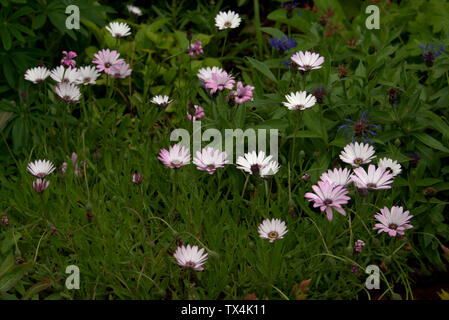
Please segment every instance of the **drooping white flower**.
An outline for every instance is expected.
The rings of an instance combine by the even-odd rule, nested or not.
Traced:
[[[28,163],[27,169],[31,174],[37,178],[44,178],[55,170],[55,168],[52,162],[48,160],[36,160],[36,161]]]
[[[79,74],[78,78],[75,82],[75,84],[81,84],[85,85],[92,84],[96,84],[96,81],[100,74],[96,69],[94,66],[85,66],[79,68]]]
[[[292,56],[291,59],[294,63],[298,65],[298,69],[304,71],[308,71],[313,69],[317,69],[321,68],[324,61],[324,57],[322,57],[318,54],[307,51],[304,54],[301,50]]]
[[[226,152],[221,152],[220,150],[210,147],[202,148],[201,152],[197,150],[196,156],[193,160],[193,162],[197,167],[198,170],[206,171],[212,175],[217,168],[223,168],[225,164],[229,162],[226,158],[227,156]]]
[[[78,69],[69,67],[70,68],[65,68],[65,67],[61,65],[52,70],[50,75],[52,79],[59,83],[71,83],[69,84],[75,83],[78,79],[80,74]]]
[[[78,103],[81,96],[81,94],[80,90],[76,85],[67,83],[59,83],[58,85],[54,87],[55,91],[60,98],[67,102],[72,103]]]
[[[367,171],[362,167],[355,168],[353,175],[350,177],[358,188],[371,190],[386,189],[390,189],[391,187],[390,185],[393,181],[393,176],[390,171],[380,167],[376,168],[375,165],[370,164]]]
[[[39,83],[43,81],[50,75],[50,71],[47,68],[43,67],[37,67],[29,69],[28,69],[25,74],[25,79],[34,83],[35,84]]]
[[[237,166],[237,169],[241,169],[253,175],[257,175],[263,178],[273,175],[277,173],[280,167],[277,161],[272,160],[272,154],[266,157],[264,151],[261,151],[258,153],[255,151],[243,154],[245,156],[239,156],[236,162]]]
[[[346,168],[342,169],[341,168],[339,169],[335,168],[334,170],[327,170],[329,171],[323,173],[320,178],[323,181],[329,181],[329,182],[334,184],[335,185],[347,186],[351,181],[351,170]]]
[[[409,210],[403,212],[403,207],[393,206],[390,211],[387,207],[380,209],[381,213],[376,213],[375,218],[381,223],[377,223],[374,227],[374,230],[378,229],[378,233],[384,232],[388,234],[393,237],[398,235],[403,236],[405,230],[413,228],[413,226],[409,224],[409,220],[414,216],[409,214]]]
[[[128,12],[137,16],[141,16],[142,14],[142,13],[141,9],[135,6],[131,5],[127,5],[127,8]]]
[[[169,105],[169,104],[173,102],[173,100],[171,100],[170,101],[169,96],[163,95],[155,95],[151,100],[151,102],[163,107],[165,107]]]
[[[311,94],[307,95],[307,91],[301,91],[299,92],[291,93],[290,95],[286,95],[285,98],[286,98],[288,102],[283,102],[284,106],[285,106],[290,110],[304,110],[310,108],[314,106],[316,102],[316,98]]]
[[[106,28],[111,34],[113,37],[118,38],[124,37],[129,35],[131,34],[130,29],[130,28],[127,23],[111,22]]]
[[[201,266],[207,261],[208,255],[207,253],[204,253],[204,247],[199,250],[198,246],[193,246],[191,247],[188,243],[187,247],[183,246],[178,247],[174,255],[179,265],[185,268],[192,269],[196,271],[202,271],[205,269]]]

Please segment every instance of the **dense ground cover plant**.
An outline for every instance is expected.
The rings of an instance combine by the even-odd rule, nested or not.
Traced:
[[[233,7],[220,0],[215,3],[144,2],[96,1],[1,1],[0,15],[9,23],[1,26],[3,74],[0,107],[0,297],[4,299],[309,299],[415,299],[418,280],[447,269],[449,222],[445,214],[449,189],[449,131],[448,116],[449,78],[447,13],[449,5],[446,1],[337,1],[325,0],[290,2],[241,1]],[[169,138],[174,129],[183,128],[194,138],[196,121],[201,121],[202,130],[215,129],[226,136],[226,129],[277,129],[277,150],[253,151],[227,161],[224,145],[203,143],[198,152]],[[65,8],[72,3],[80,7],[81,30],[66,30]],[[76,265],[81,270],[80,290],[68,290],[64,284],[68,265]],[[365,269],[372,264],[380,268],[380,289],[367,290]],[[380,11],[380,29],[367,29],[365,6],[376,5]],[[443,279],[430,295],[445,297]]]

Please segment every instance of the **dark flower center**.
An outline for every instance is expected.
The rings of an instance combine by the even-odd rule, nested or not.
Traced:
[[[391,230],[395,230],[399,227],[395,224],[393,223],[389,225],[389,227]]]
[[[274,231],[271,231],[268,235],[269,238],[271,239],[275,239],[279,237],[279,236],[278,232]]]
[[[89,83],[91,79],[90,77],[86,77],[84,80],[84,82]]]
[[[109,63],[105,63],[105,67],[107,68],[110,68],[111,66],[111,64]]]
[[[194,268],[196,264],[194,262],[190,261],[188,261],[188,263],[187,261],[185,265],[186,267],[187,268]]]
[[[257,164],[255,164],[251,166],[251,171],[253,175],[259,175],[260,171],[260,166]]]
[[[232,23],[228,21],[226,22],[225,22],[224,26],[229,27],[233,26],[232,25]]]
[[[372,189],[376,188],[376,184],[372,183],[368,183],[367,186],[368,189]]]
[[[363,163],[363,159],[361,158],[358,158],[354,159],[354,164],[359,165],[361,165]]]
[[[323,201],[325,205],[328,205],[333,203],[334,202],[330,199],[326,199]]]
[[[215,169],[215,166],[212,164],[208,165],[207,168],[211,170]]]

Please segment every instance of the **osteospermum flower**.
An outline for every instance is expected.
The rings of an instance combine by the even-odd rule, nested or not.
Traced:
[[[268,220],[270,219],[265,219],[259,226],[258,231],[260,238],[264,239],[268,239],[271,243],[278,239],[282,239],[284,235],[288,232],[285,222],[280,220],[281,219],[276,219]]]
[[[389,234],[390,236],[394,237],[398,235],[403,236],[405,230],[413,228],[413,226],[409,224],[409,220],[414,216],[409,214],[409,210],[403,212],[403,207],[393,206],[390,211],[387,207],[380,209],[381,213],[376,213],[375,217],[380,223],[375,224],[373,229],[378,231],[378,233],[384,232]]]
[[[266,157],[264,151],[261,151],[257,154],[255,150],[249,153],[245,153],[243,157],[239,156],[236,162],[237,166],[237,169],[241,169],[253,175],[257,175],[263,178],[277,173],[280,167],[277,161],[272,160],[272,154]]]
[[[298,65],[298,70],[307,71],[314,69],[318,69],[322,67],[321,65],[324,63],[324,57],[322,57],[318,54],[307,51],[304,54],[301,50],[292,56],[291,59],[294,63]]]
[[[391,172],[393,176],[395,176],[401,173],[402,169],[401,170],[401,165],[395,160],[390,159],[385,157],[379,160],[378,166],[385,169],[389,169]]]
[[[231,28],[235,28],[239,26],[241,21],[241,20],[240,16],[236,13],[230,10],[227,12],[219,12],[215,18],[215,26],[216,26],[221,30]]]
[[[142,13],[141,9],[135,6],[131,5],[127,5],[127,8],[128,12],[132,14],[137,16],[141,16],[142,14]]]
[[[169,96],[163,95],[156,95],[158,96],[154,96],[151,100],[151,102],[163,107],[165,107],[169,105],[169,104],[173,102],[173,100],[169,100]]]
[[[190,121],[194,121],[198,119],[203,118],[205,115],[204,109],[200,106],[196,105],[194,105],[193,104],[189,106],[189,112],[187,112],[187,117]]]
[[[321,175],[320,179],[323,181],[327,181],[334,184],[335,185],[347,186],[351,181],[351,170],[346,168],[342,169],[337,169],[336,167],[333,171],[329,170]]]
[[[33,185],[33,189],[38,193],[41,193],[45,191],[48,187],[50,183],[50,182],[44,179],[40,179],[40,178],[34,181],[32,185]]]
[[[233,84],[234,86],[235,81],[233,76],[224,71],[220,72],[222,73],[212,73],[211,78],[206,80],[205,87],[211,89],[210,92],[212,94],[219,90],[221,91],[225,89],[233,89]]]
[[[206,171],[212,175],[217,168],[223,168],[225,164],[229,162],[226,158],[227,156],[226,152],[221,152],[220,150],[210,147],[202,148],[201,152],[197,150],[196,156],[193,160],[193,162],[197,167],[198,170]]]
[[[180,143],[174,145],[169,147],[169,150],[163,149],[160,151],[158,159],[165,165],[171,168],[180,168],[180,167],[190,163],[190,156],[189,149],[183,146],[181,147]]]
[[[59,83],[58,85],[54,87],[55,91],[60,98],[69,103],[78,103],[81,96],[80,90],[76,85],[67,83]]]
[[[346,146],[339,156],[342,161],[346,163],[350,164],[355,167],[358,167],[363,164],[369,163],[372,159],[377,156],[374,155],[375,151],[372,145],[366,144],[355,142],[356,143],[351,143]]]
[[[127,23],[111,22],[106,28],[111,34],[113,37],[118,38],[124,37],[129,35],[131,34],[130,29],[130,28]]]
[[[124,61],[123,59],[119,59],[120,53],[114,50],[110,51],[110,49],[104,49],[93,55],[97,59],[92,61],[95,64],[97,64],[96,68],[97,68],[99,72],[103,71],[108,74],[112,71],[112,67],[122,64]]]
[[[346,216],[346,211],[342,208],[342,204],[346,204],[350,198],[350,197],[346,195],[349,191],[343,186],[339,185],[335,185],[327,181],[317,181],[318,185],[311,186],[316,193],[307,193],[303,196],[306,198],[309,198],[309,201],[314,201],[313,208],[319,207],[321,211],[326,211],[326,214],[329,221],[332,221],[333,217],[333,213],[332,209],[334,209],[342,215]]]
[[[50,71],[47,68],[43,67],[37,67],[29,69],[28,69],[25,74],[25,79],[34,83],[35,84],[39,83],[43,81],[50,75]]]
[[[36,161],[28,163],[27,169],[34,177],[39,178],[44,178],[55,170],[55,168],[52,162],[48,160],[36,160]]]
[[[218,67],[215,66],[211,68],[210,67],[204,68],[199,69],[198,72],[197,77],[202,81],[205,83],[208,79],[211,79],[213,73],[217,73],[220,74],[225,71],[224,70]]]
[[[62,53],[66,56],[61,60],[61,64],[67,67],[72,66],[70,67],[75,68],[76,66],[76,61],[72,60],[77,56],[76,52],[71,51],[67,52],[68,51],[63,51]]]
[[[316,99],[313,95],[309,94],[308,96],[306,91],[302,91],[298,92],[292,93],[290,95],[286,95],[285,98],[286,98],[288,102],[283,102],[284,106],[285,106],[290,110],[304,110],[310,108],[314,106],[316,102]]]
[[[236,90],[232,92],[232,95],[237,103],[240,104],[250,100],[253,100],[253,91],[255,87],[249,85],[243,86],[242,82],[238,81],[237,84]]]
[[[191,247],[188,243],[187,247],[183,246],[178,247],[174,255],[179,265],[185,268],[192,269],[196,271],[202,271],[205,269],[201,266],[206,262],[208,258],[208,254],[204,252],[204,247],[198,250],[198,246],[193,246]]]
[[[370,164],[368,168],[368,172],[366,172],[364,168],[360,167],[354,169],[354,173],[351,177],[352,180],[358,188],[370,190],[389,189],[392,187],[390,185],[393,181],[393,176],[390,171],[385,169],[381,167],[376,168],[375,165]]]
[[[78,80],[79,76],[79,72],[78,69],[74,69],[70,67],[66,69],[65,67],[61,65],[52,70],[50,75],[52,79],[59,83],[74,83]]]
[[[119,64],[112,66],[110,75],[112,79],[113,78],[125,78],[131,74],[132,70],[131,68],[130,70],[130,65],[124,62],[124,63]]]
[[[78,68],[79,74],[78,78],[75,82],[75,84],[81,84],[85,85],[92,84],[96,84],[96,81],[100,74],[93,66],[86,66]]]

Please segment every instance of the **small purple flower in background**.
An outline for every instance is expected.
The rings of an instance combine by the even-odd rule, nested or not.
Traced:
[[[240,104],[250,100],[253,100],[253,91],[255,87],[249,85],[243,86],[242,82],[238,81],[237,84],[236,90],[231,92],[231,94],[234,98],[236,102],[236,103]]]
[[[189,111],[187,114],[187,118],[191,121],[195,121],[204,117],[205,115],[204,110],[201,106],[190,104],[189,107]]]
[[[82,174],[81,168],[78,166],[77,159],[77,154],[74,152],[73,152],[71,157],[71,161],[74,167],[74,172],[76,176],[78,176]],[[79,165],[83,167],[87,167],[87,165],[86,161],[81,161],[80,160]]]
[[[300,178],[305,182],[306,182],[311,179],[312,176],[310,174],[307,173],[305,174]]]
[[[411,153],[408,155],[410,158],[409,162],[412,167],[417,167],[418,164],[420,159],[421,159],[421,156],[415,153]]]
[[[378,229],[378,233],[384,232],[389,234],[391,237],[400,236],[404,236],[404,232],[405,230],[413,228],[413,226],[409,224],[409,220],[414,216],[410,215],[408,210],[403,213],[403,207],[393,206],[391,210],[386,207],[380,209],[381,213],[376,213],[375,218],[381,223],[377,223],[372,230]]]
[[[333,218],[333,208],[342,215],[346,216],[346,211],[342,208],[342,204],[346,204],[351,199],[347,195],[348,191],[345,187],[340,185],[335,185],[327,180],[325,181],[317,181],[318,186],[313,184],[312,188],[316,193],[307,193],[303,196],[310,199],[307,201],[314,201],[313,208],[320,207],[320,211],[326,211],[327,217],[330,222]]]
[[[338,130],[345,129],[346,139],[347,141],[349,138],[349,133],[352,129],[352,143],[357,139],[361,140],[362,138],[365,143],[368,141],[371,145],[372,143],[368,135],[375,136],[378,134],[374,131],[369,128],[373,128],[374,130],[378,130],[378,126],[369,122],[370,117],[367,115],[368,111],[364,111],[362,115],[361,119],[356,121],[349,119],[343,119],[346,121],[352,123],[350,124],[343,125],[338,128]]]
[[[74,52],[72,51],[66,52],[68,51],[63,51],[62,53],[66,56],[61,60],[61,64],[62,64],[67,67],[70,66],[73,68],[77,67],[76,66],[76,61],[72,60],[78,55]]]
[[[318,103],[322,103],[325,97],[329,91],[329,89],[324,88],[323,85],[320,85],[320,86],[313,89],[312,90],[311,92],[316,99]]]
[[[194,40],[196,40],[194,43],[190,44],[188,54],[194,58],[192,59],[196,59],[197,56],[204,53],[202,47],[202,42],[197,39]]]
[[[439,49],[436,53],[435,48],[433,44],[425,43],[425,45],[420,45],[419,47],[423,52],[423,59],[427,66],[431,67],[435,58],[442,54],[445,49],[445,48],[441,43]]]
[[[140,172],[136,172],[132,175],[132,179],[131,180],[134,184],[139,185],[143,182],[143,177],[141,173]]]
[[[353,264],[352,267],[351,272],[355,274],[357,276],[361,275],[360,274],[360,272],[356,264]]]
[[[67,169],[67,162],[63,162],[61,166],[61,174],[62,174],[64,175]]]
[[[355,252],[360,253],[361,253],[362,249],[365,245],[365,242],[362,240],[357,240],[355,243]]]
[[[275,37],[272,37],[269,43],[274,49],[285,52],[292,48],[295,48],[297,44],[295,40],[293,38],[283,37],[279,38]]]
[[[4,215],[1,217],[2,224],[7,227],[9,226],[9,223],[8,216]]]
[[[281,3],[281,7],[282,7],[287,11],[287,15],[289,19],[290,17],[291,19],[292,13],[299,5],[299,3],[295,1],[292,1],[288,2],[283,2]],[[301,17],[301,13],[299,9],[296,10],[296,11],[299,17],[300,15]]]
[[[174,145],[169,147],[169,150],[161,149],[158,158],[164,165],[169,167],[175,169],[179,168],[190,163],[190,156],[189,149],[183,146],[181,147],[180,143]]]
[[[45,191],[48,187],[50,183],[50,182],[44,179],[39,179],[41,178],[37,179],[33,182],[33,188],[37,193],[41,193]]]

